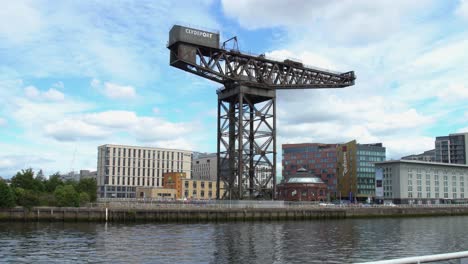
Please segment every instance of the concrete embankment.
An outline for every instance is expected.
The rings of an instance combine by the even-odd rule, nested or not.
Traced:
[[[244,209],[232,208],[176,208],[139,209],[93,208],[53,208],[47,207],[34,208],[29,210],[21,208],[5,209],[0,209],[0,221],[25,221],[29,222],[40,221],[63,221],[77,222],[81,221],[90,222],[134,222],[138,221],[155,222],[211,222],[234,221],[254,221],[295,220],[361,218],[378,217],[441,216],[468,215],[468,207],[455,207],[413,207],[403,208],[397,207],[385,208],[381,207],[377,208],[248,208]]]

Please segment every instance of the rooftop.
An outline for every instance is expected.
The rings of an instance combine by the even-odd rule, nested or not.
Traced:
[[[291,177],[285,182],[288,183],[315,183],[315,184],[319,183],[324,184],[324,183],[320,178],[316,177]]]
[[[445,163],[435,162],[431,162],[415,160],[387,160],[389,161],[378,162],[374,163],[377,165],[382,164],[402,163],[412,164],[431,165],[443,166],[447,167],[451,167],[468,168],[468,165],[461,164]]]

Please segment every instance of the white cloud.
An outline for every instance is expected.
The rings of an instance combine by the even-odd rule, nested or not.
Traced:
[[[11,167],[15,164],[14,159],[10,158],[3,157],[5,158],[0,159],[0,169],[8,168]]]
[[[304,51],[300,53],[294,53],[288,50],[282,50],[275,50],[271,52],[267,52],[265,55],[270,58],[282,61],[282,60],[289,59],[298,60],[305,65],[312,65],[315,67],[325,69],[335,69],[338,67],[328,59],[318,54],[313,53],[308,51]]]
[[[0,12],[0,39],[5,40],[0,42],[0,50],[4,51],[2,55],[2,61],[7,61],[7,65],[13,69],[21,69],[21,73],[35,77],[71,76],[88,77],[96,77],[115,80],[120,83],[130,82],[140,86],[160,78],[160,65],[167,62],[167,50],[165,45],[170,27],[176,21],[182,24],[202,25],[212,28],[218,28],[215,17],[205,10],[211,7],[213,1],[198,0],[188,1],[183,4],[168,0],[154,2],[150,1],[138,4],[98,2],[63,2],[52,4],[45,2],[27,1],[3,3]]]
[[[56,101],[60,101],[64,100],[65,97],[63,93],[53,88],[50,88],[49,90],[43,93],[43,97],[48,100]]]
[[[34,99],[38,97],[39,97],[40,93],[38,89],[36,87],[32,86],[28,86],[24,89],[25,95],[29,98]]]
[[[433,1],[421,1],[417,0],[411,1],[400,0],[394,1],[384,0],[380,1],[366,0],[358,0],[332,1],[324,0],[312,1],[302,0],[286,1],[254,0],[242,0],[236,1],[222,0],[224,13],[228,16],[237,19],[240,25],[249,29],[285,26],[291,28],[302,26],[301,30],[297,31],[297,34],[317,34],[343,42],[348,42],[372,40],[383,38],[399,30],[409,21],[419,18],[427,12],[432,9]]]
[[[468,100],[468,85],[466,86],[462,84],[449,84],[449,85],[445,87],[438,90],[436,96],[442,99],[442,100],[451,101]]]
[[[0,39],[8,40],[16,44],[17,43],[29,40],[33,38],[40,31],[44,24],[43,17],[37,9],[25,1],[8,1],[2,2],[2,6],[0,9],[0,36],[4,37]]]
[[[468,20],[468,0],[459,0],[459,5],[457,9],[455,10],[455,14],[464,19]]]
[[[46,125],[45,128],[45,134],[54,138],[60,141],[73,141],[82,139],[83,140],[101,139],[111,134],[98,126],[91,125],[81,120],[76,120],[68,119],[66,120],[58,121],[58,122]]]
[[[51,163],[51,160],[43,157],[44,156],[39,156],[28,154],[19,155],[15,154],[13,155],[0,155],[0,177],[9,178],[13,176],[22,169],[26,169],[31,167],[34,168],[39,168],[40,166],[44,166]]]
[[[135,125],[138,121],[138,117],[134,112],[126,111],[114,111],[110,110],[112,111],[107,111],[103,112],[87,114],[83,116],[83,120],[90,124],[106,127],[113,128],[128,128]]]
[[[199,129],[196,124],[171,122],[162,118],[142,116],[137,116],[136,112],[126,111],[114,111],[110,111],[100,112],[70,116],[63,120],[57,120],[49,123],[45,128],[45,134],[59,141],[71,141],[81,139],[87,139],[91,140],[100,139],[104,139],[112,135],[117,135],[120,133],[128,133],[140,142],[164,142],[179,141],[189,134]]]
[[[423,136],[409,134],[405,136],[396,137],[392,136],[383,138],[384,145],[387,149],[387,159],[399,159],[404,156],[412,154],[418,154],[431,149],[434,149],[434,144],[435,138]]]
[[[131,86],[125,86],[112,83],[108,82],[107,81],[104,85],[104,89],[103,91],[105,95],[106,96],[113,99],[131,99],[136,97],[136,95],[135,88]]]
[[[51,88],[48,90],[44,92],[42,92],[35,87],[33,86],[28,86],[23,89],[27,98],[34,99],[53,101],[62,101],[65,99],[65,95],[61,92],[53,88]]]
[[[460,68],[460,66],[466,64],[466,60],[468,56],[465,51],[468,49],[468,39],[455,39],[448,42],[442,43],[442,44],[431,49],[415,60],[409,65],[411,67],[408,69],[412,74],[414,70],[424,71],[426,74],[430,72],[435,72],[443,70]],[[412,69],[414,68],[420,68],[418,69]]]

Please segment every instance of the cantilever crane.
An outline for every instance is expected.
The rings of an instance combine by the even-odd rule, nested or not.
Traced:
[[[170,30],[168,47],[170,51],[170,65],[183,70],[222,84],[224,87],[218,90],[218,127],[217,160],[218,164],[217,185],[217,199],[234,199],[255,198],[274,199],[276,195],[276,89],[290,89],[341,88],[354,85],[355,77],[354,72],[339,73],[307,67],[301,63],[292,60],[278,61],[268,59],[264,55],[256,56],[242,53],[237,50],[228,50],[219,46],[219,34],[176,25]]]

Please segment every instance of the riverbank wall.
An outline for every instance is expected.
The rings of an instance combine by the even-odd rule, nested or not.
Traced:
[[[0,221],[16,221],[37,222],[46,221],[83,222],[185,222],[214,222],[237,221],[264,221],[287,220],[330,219],[363,218],[396,217],[441,216],[468,215],[468,207],[464,206],[456,207],[452,206],[450,207],[409,207],[405,208],[393,207],[362,208],[358,207],[340,208],[247,208],[243,209],[237,208],[163,208],[141,209],[107,208],[75,208],[43,207],[28,209],[18,207],[10,209],[0,209]]]

